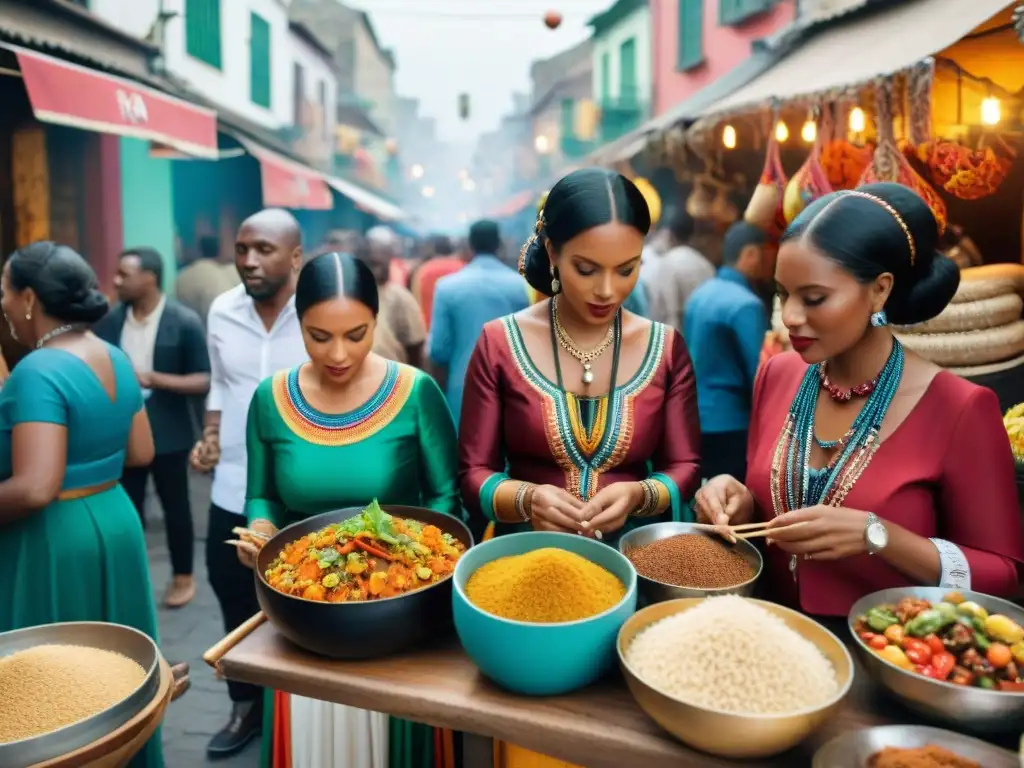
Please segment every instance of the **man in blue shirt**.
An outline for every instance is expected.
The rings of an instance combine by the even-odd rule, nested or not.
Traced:
[[[692,360],[696,379],[701,430],[702,475],[706,478],[728,473],[743,482],[746,472],[746,444],[750,418],[754,380],[769,320],[767,309],[755,290],[773,277],[774,265],[766,250],[766,236],[762,230],[746,222],[738,222],[729,229],[724,239],[723,264],[716,276],[697,287],[690,296],[684,312],[684,334]]]
[[[494,221],[482,220],[470,226],[468,242],[471,259],[463,269],[439,279],[434,293],[428,352],[436,376],[445,390],[449,406],[457,425],[460,417],[464,379],[472,352],[485,324],[490,321],[521,310],[528,306],[528,295],[523,278],[497,257],[501,244],[499,227]]]

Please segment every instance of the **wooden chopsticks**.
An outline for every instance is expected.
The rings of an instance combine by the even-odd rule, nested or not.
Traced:
[[[717,534],[732,541],[739,539],[747,539],[763,537],[768,537],[777,531],[793,529],[805,525],[806,521],[777,528],[769,528],[769,522],[750,523],[733,526],[725,526],[706,524],[693,524],[693,528]]]

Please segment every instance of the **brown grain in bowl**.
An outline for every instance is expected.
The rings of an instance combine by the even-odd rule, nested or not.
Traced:
[[[717,589],[734,587],[750,580],[756,575],[755,570],[745,559],[726,542],[699,534],[683,533],[642,546],[627,549],[624,554],[632,562],[638,573],[643,577],[674,586],[699,589]]]

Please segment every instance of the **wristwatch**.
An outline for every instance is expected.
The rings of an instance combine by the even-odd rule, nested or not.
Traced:
[[[888,544],[888,532],[886,527],[882,520],[873,513],[868,512],[864,533],[866,547],[868,555],[875,555],[882,551]]]

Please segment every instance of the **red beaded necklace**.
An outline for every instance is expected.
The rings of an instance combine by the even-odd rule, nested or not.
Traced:
[[[824,363],[818,365],[818,371],[821,388],[826,390],[833,401],[840,402],[848,402],[854,397],[868,397],[876,388],[878,381],[877,376],[869,381],[856,385],[848,389],[840,388],[829,380]]]

